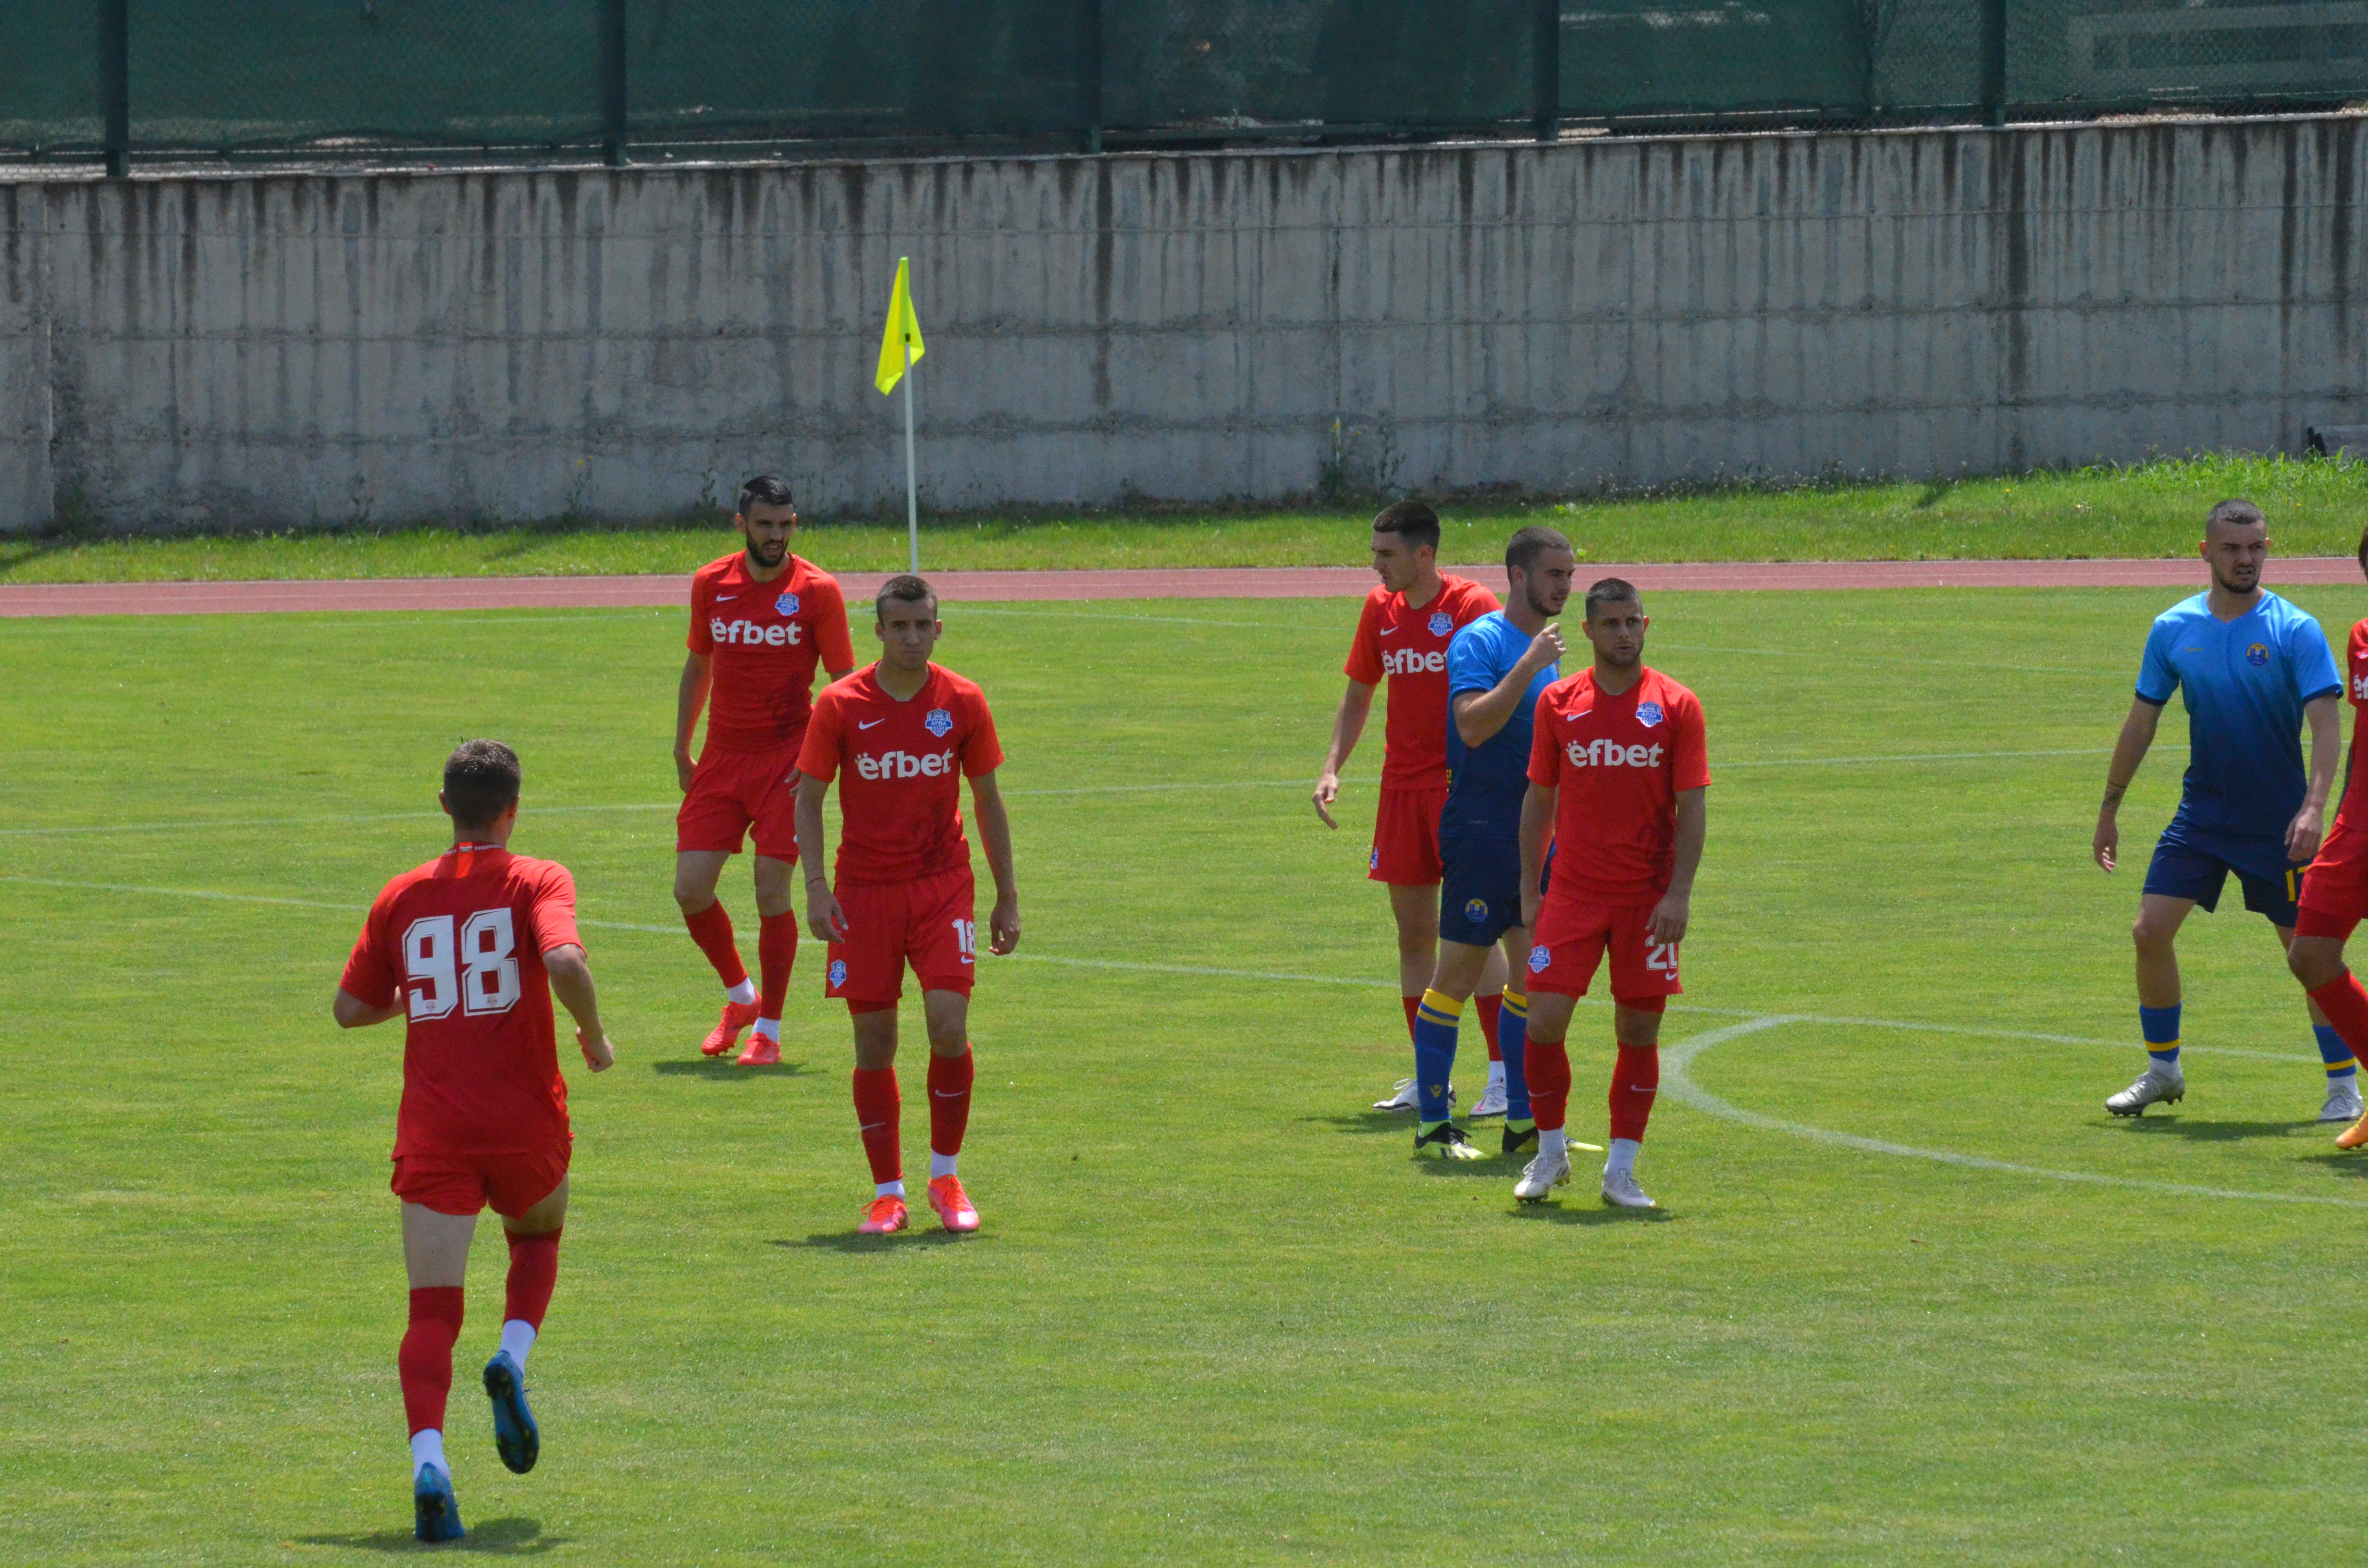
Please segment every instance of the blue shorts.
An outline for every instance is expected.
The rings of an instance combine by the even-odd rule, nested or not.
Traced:
[[[2291,928],[2298,918],[2297,903],[2305,867],[2288,861],[2281,840],[2243,839],[2193,833],[2175,819],[2159,838],[2147,869],[2143,893],[2193,900],[2207,911],[2214,911],[2226,878],[2232,872],[2240,880],[2246,909],[2267,916],[2274,926]]]
[[[1442,868],[1440,936],[1446,940],[1474,947],[1487,947],[1497,942],[1507,929],[1521,925],[1520,849],[1516,841],[1442,837],[1440,846]]]

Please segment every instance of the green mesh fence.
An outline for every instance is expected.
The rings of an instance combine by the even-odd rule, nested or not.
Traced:
[[[193,152],[455,145],[524,149],[717,141],[1307,135],[1510,130],[1554,118],[1614,123],[1875,123],[2191,103],[2237,110],[2368,98],[2368,0],[0,0],[0,146],[40,153]]]

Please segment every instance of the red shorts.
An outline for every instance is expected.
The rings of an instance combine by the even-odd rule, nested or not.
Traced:
[[[923,990],[941,990],[971,994],[975,967],[974,882],[972,869],[965,868],[908,881],[887,884],[842,884],[834,888],[849,936],[826,947],[826,997],[846,1000],[851,1012],[878,1011],[894,1006],[902,994],[904,971],[908,961]]]
[[[502,1216],[516,1218],[553,1192],[567,1175],[571,1151],[564,1146],[555,1151],[457,1155],[435,1153],[397,1155],[391,1187],[400,1199],[448,1215],[474,1216],[488,1205]]]
[[[794,818],[796,745],[760,752],[707,752],[696,763],[691,785],[677,813],[677,852],[718,851],[734,855],[742,849],[744,835],[753,824],[756,854],[789,862],[798,859]]]
[[[1442,874],[1438,828],[1448,790],[1444,789],[1383,789],[1380,795],[1374,835],[1369,863],[1369,880],[1401,885],[1430,885],[1440,883]]]
[[[2297,936],[2347,940],[2362,919],[2368,916],[2368,832],[2360,831],[2340,815],[2303,878],[2294,932]]]
[[[1651,943],[1647,935],[1653,905],[1621,907],[1557,901],[1549,896],[1540,912],[1530,960],[1529,991],[1583,997],[1608,946],[1611,962],[1611,989],[1615,1001],[1624,1004],[1647,1003],[1680,993],[1678,945]]]

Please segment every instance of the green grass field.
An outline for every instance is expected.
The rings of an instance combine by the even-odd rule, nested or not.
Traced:
[[[1648,1218],[1600,1210],[1585,1173],[1558,1205],[1517,1209],[1511,1164],[1416,1165],[1406,1126],[1364,1108],[1407,1068],[1383,897],[1362,879],[1364,835],[1318,828],[1306,806],[1356,601],[948,607],[944,660],[985,683],[1004,733],[1027,927],[1019,956],[985,966],[974,1018],[980,1085],[964,1172],[986,1221],[975,1238],[852,1236],[868,1185],[847,1096],[848,1029],[802,951],[783,1070],[746,1073],[697,1057],[716,994],[668,899],[676,616],[636,611],[0,621],[0,1561],[40,1564],[364,1563],[412,1550],[395,1353],[404,1291],[386,1175],[401,1038],[334,1029],[327,1002],[363,907],[382,880],[440,846],[434,770],[458,738],[502,735],[529,768],[518,846],[572,865],[620,1062],[604,1077],[571,1071],[577,1164],[559,1294],[531,1369],[545,1457],[528,1478],[499,1468],[472,1379],[497,1330],[501,1246],[481,1238],[450,1429],[473,1549],[592,1564],[1580,1562],[1652,1563],[2324,1562],[2358,1551],[2367,1413],[2353,1362],[2368,1160],[2333,1154],[2300,1001],[2261,923],[2229,907],[2187,934],[2190,1098],[2173,1114],[2114,1123],[2100,1103],[2138,1070],[2126,937],[2139,881],[2087,863],[2097,786],[2157,593],[1658,595],[1652,658],[1702,695],[1713,740],[1710,843],[1643,1179],[1665,1206]],[[1574,1036],[1574,1135],[1601,1142],[1609,1009],[1584,1006]],[[2174,718],[2123,813],[2133,863],[2170,811],[2184,742]],[[2339,631],[2364,608],[2356,590],[2294,595]],[[1348,801],[1360,826],[1378,757],[1366,749]],[[745,870],[729,892],[753,954]],[[925,1116],[907,1074],[907,1152]]]
[[[1475,499],[1444,502],[1441,562],[1497,561],[1507,534],[1532,521],[1563,528],[1592,562],[2159,557],[2192,554],[2203,516],[2217,500],[2242,494],[2262,505],[2282,554],[2351,554],[2368,523],[2368,464],[2214,454],[2144,464],[1933,483],[1830,483],[1776,489],[1736,486],[1665,494],[1529,504]],[[0,583],[689,573],[730,543],[728,514],[712,519],[628,527],[508,526],[132,539],[68,535],[0,540]],[[923,560],[928,569],[1163,568],[1365,564],[1372,503],[1271,511],[949,516],[924,520]],[[800,551],[840,571],[900,571],[908,558],[904,523],[812,517]]]

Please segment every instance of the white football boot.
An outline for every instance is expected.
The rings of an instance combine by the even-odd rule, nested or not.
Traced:
[[[1618,1207],[1633,1209],[1648,1209],[1656,1207],[1656,1201],[1644,1192],[1638,1185],[1632,1170],[1607,1170],[1603,1176],[1601,1194],[1605,1202]]]
[[[1492,1079],[1486,1087],[1478,1102],[1469,1114],[1472,1118],[1500,1117],[1505,1116],[1508,1107],[1508,1098],[1505,1085],[1501,1080]]]
[[[1392,1097],[1374,1103],[1373,1109],[1377,1111],[1415,1111],[1419,1109],[1419,1090],[1413,1077],[1396,1081]],[[1448,1103],[1452,1108],[1457,1101],[1457,1092],[1451,1084],[1448,1093]]]
[[[1536,1202],[1543,1200],[1554,1187],[1566,1185],[1571,1177],[1571,1168],[1566,1153],[1545,1153],[1542,1152],[1526,1165],[1514,1189],[1515,1198],[1521,1202]]]
[[[2368,1112],[2368,1104],[2364,1104],[2357,1075],[2348,1075],[2329,1081],[2328,1096],[2316,1119],[2322,1123],[2356,1121]]]
[[[2185,1086],[2182,1069],[2175,1062],[2166,1066],[2150,1062],[2147,1070],[2127,1088],[2108,1098],[2104,1108],[2115,1116],[2140,1116],[2149,1105],[2176,1103],[2183,1097]]]

